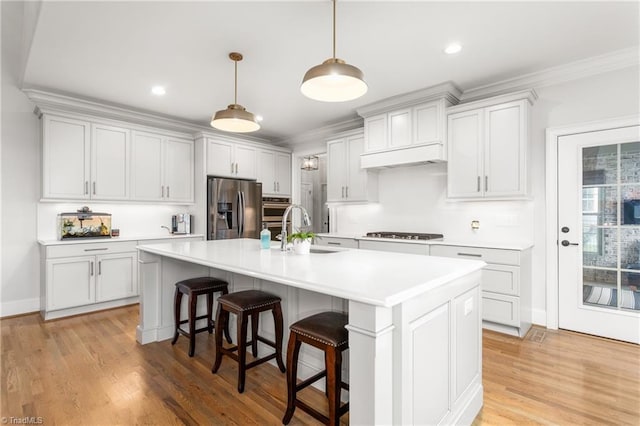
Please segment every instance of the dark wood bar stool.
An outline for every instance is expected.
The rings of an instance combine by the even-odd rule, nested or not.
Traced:
[[[245,384],[246,370],[275,358],[282,373],[286,372],[282,357],[283,322],[280,302],[282,298],[259,290],[246,290],[221,296],[218,300],[218,306],[216,314],[216,334],[215,338],[216,348],[216,357],[211,373],[216,373],[221,364],[223,355],[227,355],[238,363],[238,392],[243,393]],[[259,316],[260,312],[271,310],[273,314],[275,329],[275,343],[258,335]],[[229,348],[224,348],[222,342],[221,329],[228,327],[229,313],[234,313],[237,318],[237,345]],[[258,358],[258,341],[275,348],[275,352],[262,358]],[[249,363],[246,362],[246,350],[251,343],[252,355],[257,358]],[[251,323],[252,337],[251,341],[247,341],[247,324],[250,315]]]
[[[345,327],[348,322],[348,315],[337,312],[323,312],[303,319],[291,325],[287,354],[287,381],[288,399],[286,412],[283,419],[283,424],[289,423],[297,406],[326,425],[338,425],[340,417],[348,411],[349,404],[341,405],[341,388],[348,390],[350,386],[342,381],[342,352],[348,348],[348,332]],[[301,343],[306,343],[325,352],[325,370],[297,384],[297,364]],[[326,416],[297,398],[297,392],[324,377],[326,377],[326,392],[329,404],[329,417]]]
[[[228,293],[228,282],[212,277],[200,277],[184,280],[176,283],[174,302],[175,332],[171,345],[174,345],[177,341],[180,334],[189,338],[189,356],[193,358],[195,350],[195,337],[197,333],[208,331],[210,335],[214,330],[213,309],[213,296],[215,292],[221,292],[223,295]],[[207,295],[207,315],[196,316],[197,297],[201,295]],[[181,321],[181,301],[184,294],[188,295],[189,313],[188,319]],[[196,320],[207,319],[207,326],[196,330]],[[228,327],[225,327],[224,333],[229,343],[231,343]],[[189,323],[189,332],[184,330],[179,326],[186,323]]]

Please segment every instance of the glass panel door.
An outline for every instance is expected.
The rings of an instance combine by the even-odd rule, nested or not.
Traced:
[[[586,147],[582,148],[582,177],[583,279],[582,300],[585,305],[594,306],[607,309],[640,310],[640,201],[640,142],[627,143]]]

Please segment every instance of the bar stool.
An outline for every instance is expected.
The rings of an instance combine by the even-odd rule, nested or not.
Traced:
[[[189,357],[193,357],[195,350],[195,337],[197,333],[208,331],[211,335],[214,326],[213,315],[213,294],[220,291],[223,295],[228,293],[228,282],[212,277],[200,277],[180,281],[175,284],[174,306],[175,332],[171,344],[175,345],[180,334],[189,338]],[[198,296],[207,294],[207,315],[196,316],[196,308]],[[189,311],[188,319],[181,321],[181,303],[183,294],[188,295]],[[207,326],[199,329],[195,328],[196,324],[196,320],[207,319]],[[225,327],[224,333],[229,343],[231,342],[228,327]],[[189,322],[189,332],[183,330],[180,325]]]
[[[245,384],[246,370],[275,358],[281,372],[286,372],[282,357],[283,319],[280,302],[282,298],[259,290],[247,290],[224,295],[219,298],[215,324],[216,330],[215,342],[216,346],[216,358],[211,372],[215,374],[221,365],[223,354],[238,362],[238,392],[243,393]],[[260,312],[272,310],[275,328],[275,343],[258,335],[259,316]],[[229,348],[223,348],[221,331],[223,327],[228,327],[229,313],[234,313],[237,318],[237,345]],[[261,358],[258,358],[258,340],[274,348],[276,352]],[[248,344],[251,344],[252,354],[256,359],[248,363],[246,361],[246,352]],[[247,342],[247,326],[249,315],[251,319],[252,340]]]
[[[285,425],[289,423],[297,406],[306,412],[325,424],[338,426],[340,417],[348,411],[349,403],[340,406],[341,387],[348,390],[350,386],[342,381],[342,352],[348,348],[348,332],[345,327],[348,322],[348,315],[337,312],[323,312],[303,319],[291,325],[287,354],[287,382],[288,398],[286,412],[282,421]],[[297,364],[301,343],[306,343],[325,352],[325,370],[297,384]],[[326,376],[326,393],[329,404],[329,416],[327,417],[297,398],[297,392],[317,381]]]

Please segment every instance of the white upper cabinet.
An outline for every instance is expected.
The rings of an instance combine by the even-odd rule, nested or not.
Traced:
[[[106,200],[120,200],[129,198],[129,176],[131,155],[130,150],[130,133],[128,129],[97,124],[92,124],[91,151],[91,197]]]
[[[528,193],[528,179],[527,160],[528,154],[529,114],[530,106],[535,98],[535,91],[526,91],[462,105],[450,108],[448,116],[448,148],[449,152],[448,171],[448,197],[459,199],[500,199],[525,198]]]
[[[444,83],[421,91],[386,99],[357,109],[358,114],[364,118],[364,151],[361,157],[361,168],[378,168],[434,162],[446,161],[446,108],[458,102],[460,91],[452,83]]]
[[[362,129],[343,133],[327,141],[327,202],[364,202],[377,200],[377,174],[361,168],[360,163],[360,156],[363,152],[365,143]]]
[[[262,183],[262,193],[266,196],[290,197],[291,193],[291,155],[284,152],[262,149],[258,153],[257,181]]]
[[[162,171],[163,137],[160,135],[141,132],[133,132],[132,157],[132,199],[151,201],[161,201],[163,198],[163,169]]]
[[[249,179],[256,179],[256,168],[257,150],[254,146],[241,144],[234,142],[217,139],[207,138],[207,162],[206,167],[207,175]]]
[[[194,145],[193,140],[179,138],[158,134],[134,131],[133,135],[132,150],[132,177],[131,181],[132,193],[132,199],[146,201],[185,202],[192,203],[194,199]]]
[[[120,126],[95,122],[90,118],[80,119],[62,114],[43,112],[42,118],[43,164],[43,199],[78,200],[142,201],[156,201],[192,203],[194,199],[194,143],[192,139],[173,136],[164,131],[152,132],[136,130],[136,126],[113,121]]]
[[[123,128],[92,123],[65,117],[50,115],[44,115],[43,120],[43,198],[62,199],[82,199],[125,200],[129,199],[130,141],[130,130]]]
[[[90,172],[91,126],[89,122],[62,117],[44,115],[43,123],[43,198],[73,199],[90,199],[89,188]]]
[[[167,138],[164,143],[164,160],[163,169],[165,192],[165,200],[173,202],[194,202],[194,141],[176,138]]]

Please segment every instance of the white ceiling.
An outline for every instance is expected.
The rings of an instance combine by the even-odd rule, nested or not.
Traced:
[[[211,114],[233,102],[233,63],[227,58],[230,51],[242,52],[244,60],[239,63],[238,102],[252,112],[265,117],[257,136],[278,140],[356,116],[355,108],[386,98],[451,80],[464,90],[577,60],[639,45],[639,2],[458,2],[338,1],[337,6],[337,56],[362,69],[370,91],[358,100],[337,104],[322,103],[305,98],[298,90],[304,72],[331,56],[331,2],[307,0],[291,2],[176,2],[154,1],[132,2],[43,2],[25,69],[23,87],[42,88],[115,103],[208,125]],[[461,42],[463,51],[453,56],[444,55],[443,48],[451,41]],[[161,99],[150,94],[151,85],[165,85],[168,93]]]

